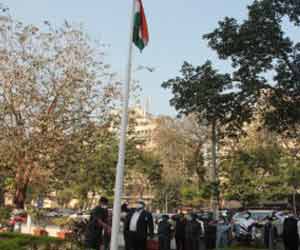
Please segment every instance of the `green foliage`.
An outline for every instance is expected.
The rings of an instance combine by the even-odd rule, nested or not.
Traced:
[[[229,74],[222,74],[213,68],[211,61],[207,61],[204,65],[195,67],[185,61],[181,69],[181,75],[162,83],[162,87],[172,90],[173,96],[169,102],[178,111],[180,115],[194,115],[198,120],[199,125],[206,123],[207,127],[211,128],[211,132],[208,138],[211,138],[212,149],[211,154],[211,166],[212,170],[210,178],[213,190],[210,193],[214,199],[214,209],[216,214],[217,206],[217,201],[219,201],[219,188],[217,160],[217,148],[218,138],[237,136],[242,130],[244,123],[249,121],[252,115],[252,108],[250,104],[244,101],[244,96],[235,91],[233,81]],[[196,161],[191,161],[192,165],[201,166],[204,158],[200,156],[200,150],[197,150],[198,154],[193,157]],[[202,173],[201,168],[196,169]],[[202,146],[200,143],[198,147]]]
[[[0,249],[3,250],[28,250],[32,249],[43,250],[65,250],[72,249],[67,245],[69,244],[57,238],[45,237],[37,237],[26,235],[11,233],[0,233]]]
[[[14,196],[14,203],[19,208],[23,208],[29,188],[34,199],[37,194],[47,192],[54,182],[64,182],[63,176],[64,167],[76,163],[80,156],[86,157],[87,152],[82,135],[93,136],[92,130],[86,133],[91,127],[107,127],[110,122],[110,112],[115,107],[119,94],[118,84],[114,79],[114,74],[110,72],[102,57],[104,51],[89,39],[81,27],[74,27],[66,22],[59,28],[54,27],[47,21],[42,27],[27,25],[13,19],[7,10],[0,10],[2,33],[0,44],[6,47],[0,51],[0,62],[3,66],[0,73],[0,172],[5,171],[7,180],[13,180],[10,189]]]
[[[162,166],[159,161],[157,157],[151,152],[140,152],[140,159],[137,160],[135,165],[131,168],[134,170],[145,174],[152,185],[156,185],[160,183],[161,181],[162,175],[161,177]]]
[[[49,224],[58,226],[59,227],[62,229],[67,229],[71,223],[71,219],[68,217],[57,217],[59,218],[54,218],[49,221]]]
[[[208,40],[210,47],[216,51],[221,59],[227,59],[231,60],[233,68],[233,79],[239,91],[239,96],[246,102],[252,105],[258,104],[262,95],[265,101],[265,108],[263,115],[265,123],[270,129],[282,132],[292,129],[300,122],[300,109],[298,108],[300,104],[300,72],[299,68],[300,56],[300,43],[291,39],[285,29],[289,25],[300,28],[300,5],[299,1],[285,0],[256,0],[253,4],[248,7],[248,18],[241,23],[233,18],[226,17],[224,20],[219,22],[219,27],[211,33],[204,36]]]
[[[206,172],[203,162],[202,146],[203,146],[206,129],[200,125],[196,117],[192,115],[181,119],[175,119],[168,117],[160,117],[157,121],[157,127],[155,132],[154,141],[156,146],[153,152],[159,161],[160,165],[159,169],[161,177],[156,187],[155,197],[157,197],[156,206],[161,209],[165,209],[166,203],[169,203],[169,207],[175,208],[190,203],[183,197],[182,188],[191,186],[195,187],[193,200],[200,200],[204,196],[199,196],[203,186]]]
[[[58,159],[61,166],[61,177],[58,182],[54,183],[55,190],[58,190],[59,197],[65,198],[67,202],[70,197],[79,199],[81,203],[80,208],[89,207],[89,198],[88,194],[95,194],[100,193],[109,197],[113,195],[114,182],[115,178],[115,173],[118,157],[118,138],[116,134],[108,130],[110,129],[94,126],[90,126],[73,138],[76,142],[72,148],[66,149],[65,155],[72,154],[73,150],[79,154],[74,156],[74,160],[70,163],[67,157],[66,161]],[[126,169],[135,169],[146,174],[154,169],[149,165],[151,161],[150,157],[146,156],[142,151],[137,149],[137,146],[141,143],[132,136],[127,139],[126,163]],[[151,180],[155,179],[154,172],[151,176],[150,172],[148,175]]]
[[[278,174],[273,177],[271,181],[271,182],[274,186],[274,196],[289,197],[294,193],[298,193],[298,190],[300,186],[299,177],[300,179],[300,160],[292,157],[287,154],[280,159],[279,164],[279,170]],[[278,190],[279,186],[280,187],[282,188]]]
[[[250,129],[249,135],[241,140],[234,151],[231,151],[221,165],[223,178],[222,189],[227,199],[240,201],[245,206],[254,205],[262,201],[273,200],[280,200],[289,197],[292,193],[294,189],[292,183],[298,184],[298,171],[292,172],[297,169],[298,164],[300,164],[287,159],[288,154],[280,144],[275,134],[271,134],[266,130],[258,131],[254,130],[254,134]]]
[[[183,65],[181,69],[181,74],[182,75],[161,84],[165,88],[171,89],[174,96],[170,101],[170,103],[181,115],[188,115],[193,114],[197,116],[200,121],[206,120],[209,125],[217,123],[219,127],[222,127],[222,131],[227,131],[228,135],[236,134],[236,130],[240,130],[243,122],[249,119],[251,112],[251,110],[247,103],[243,102],[240,95],[235,91],[233,91],[233,87],[232,80],[229,74],[222,74],[214,69],[211,62],[207,61],[204,65],[196,67],[186,62]]]
[[[180,202],[186,206],[198,207],[203,204],[204,200],[203,198],[203,194],[200,189],[199,191],[199,186],[197,185],[187,185],[187,184],[182,186],[180,191],[181,199],[182,201]]]
[[[0,207],[0,224],[7,224],[10,218],[11,214],[11,209],[4,207]]]
[[[157,186],[157,189],[155,193],[155,198],[153,202],[154,207],[155,207],[164,211],[169,212],[171,208],[172,209],[180,207],[182,204],[182,197],[180,191],[181,186],[182,184],[175,180],[171,182],[164,182]]]

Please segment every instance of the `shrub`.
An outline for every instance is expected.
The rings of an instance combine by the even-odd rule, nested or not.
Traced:
[[[54,218],[50,220],[50,223],[54,225],[58,226],[62,229],[66,229],[68,226],[71,220],[67,217],[60,217],[58,218]]]
[[[38,250],[81,250],[81,249],[74,245],[73,245],[67,241],[65,241],[60,239],[49,237],[37,237],[29,235],[25,235],[13,233],[0,233],[0,249],[3,250],[33,250],[31,249]]]
[[[8,222],[10,218],[11,214],[11,209],[4,207],[0,207],[0,225],[6,225]]]

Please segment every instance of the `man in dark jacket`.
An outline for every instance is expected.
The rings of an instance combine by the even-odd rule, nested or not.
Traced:
[[[284,220],[283,229],[283,240],[285,248],[285,250],[298,250],[298,244],[299,240],[298,231],[297,225],[298,223],[297,219],[293,216],[290,216]]]
[[[264,242],[265,246],[269,249],[276,249],[276,246],[275,231],[276,233],[275,228],[273,224],[273,217],[271,216],[266,217],[267,221],[264,226]]]
[[[176,224],[175,225],[175,236],[176,246],[176,250],[185,250],[185,231],[186,221],[183,213],[180,213],[175,219]]]
[[[109,225],[107,224],[108,216],[108,199],[104,197],[101,197],[100,201],[99,199],[99,204],[92,210],[89,222],[88,223],[85,234],[85,248],[89,250],[99,250],[101,245],[103,244],[103,234],[104,230],[110,231],[111,229]]]
[[[122,204],[121,209],[121,220],[123,223],[123,233],[124,241],[125,247],[124,245],[125,250],[131,250],[129,243],[129,232],[125,230],[126,222],[128,215],[130,212],[130,210],[128,206],[128,205],[127,201],[126,203]]]
[[[171,246],[171,242],[172,226],[170,222],[169,221],[169,216],[167,215],[163,215],[161,220],[158,225],[158,230],[159,246],[159,250],[170,250]]]
[[[200,246],[200,237],[202,233],[202,229],[201,224],[197,221],[197,217],[196,214],[190,214],[189,216],[188,214],[187,225],[186,223],[185,234],[186,238],[185,239],[186,245],[186,249],[189,250],[199,250]]]
[[[129,238],[129,244],[132,250],[146,250],[147,241],[147,237],[148,235],[152,238],[154,234],[154,227],[152,214],[145,210],[145,204],[143,201],[139,201],[137,207],[134,211],[130,212],[126,221],[125,227],[125,231],[128,232]]]

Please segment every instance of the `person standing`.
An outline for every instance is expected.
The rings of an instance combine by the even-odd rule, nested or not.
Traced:
[[[176,224],[175,225],[175,236],[176,246],[176,250],[185,250],[185,231],[186,221],[183,213],[180,213],[175,219]]]
[[[201,224],[197,221],[197,217],[196,214],[191,214],[187,216],[187,222],[185,230],[185,241],[186,245],[185,249],[190,250],[199,250],[200,246],[200,237],[202,234],[202,229]]]
[[[90,218],[86,229],[85,236],[85,248],[88,250],[99,250],[101,245],[103,244],[103,240],[104,230],[109,231],[111,230],[111,227],[107,224],[108,218],[108,199],[104,197],[101,197],[100,201],[99,199],[99,204],[92,210]]]
[[[273,224],[273,220],[272,216],[269,216],[268,215],[266,224],[264,226],[264,243],[267,248],[271,250],[276,249],[275,229]]]
[[[148,235],[152,238],[154,234],[154,226],[152,214],[145,209],[145,204],[143,201],[139,201],[137,205],[137,207],[134,211],[130,212],[126,221],[125,229],[128,233],[129,237],[129,241],[130,249],[133,250],[146,250],[147,242],[147,237]]]
[[[123,230],[124,246],[125,250],[130,250],[129,241],[129,232],[126,230],[125,229],[126,222],[128,215],[130,211],[129,206],[128,208],[128,204],[126,201],[123,205],[122,203],[121,210],[121,220],[123,223]]]
[[[159,250],[170,250],[171,246],[171,242],[172,226],[168,219],[170,219],[168,215],[163,215],[161,220],[158,225],[158,230],[159,246]]]
[[[110,248],[111,235],[112,219],[112,211],[108,211],[108,218],[107,223],[109,227],[105,228],[104,227],[103,242],[104,250],[109,250]]]
[[[229,240],[228,238],[230,229],[231,229],[231,225],[227,222],[226,218],[222,217],[221,218],[217,224],[217,236],[216,245],[216,249],[225,248],[229,247],[228,246]]]
[[[291,215],[284,220],[283,229],[283,239],[285,250],[298,250],[299,237],[298,232],[298,222],[294,215]]]

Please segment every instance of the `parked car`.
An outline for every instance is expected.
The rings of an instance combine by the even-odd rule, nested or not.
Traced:
[[[75,210],[71,209],[61,208],[56,208],[54,209],[46,209],[47,212],[45,213],[46,217],[68,217],[73,214],[74,214]]]
[[[245,211],[236,213],[232,218],[232,222],[234,227],[234,234],[237,240],[242,241],[252,241],[261,240],[263,236],[263,228],[266,221],[265,219],[272,216],[273,215],[275,211],[273,210],[247,210]],[[250,217],[248,220],[247,218],[250,213]]]
[[[242,212],[237,212],[232,218],[233,223],[235,224],[239,223],[247,217],[249,213],[251,214],[251,218],[256,222],[260,222],[264,220],[266,217],[271,216],[276,212],[273,210],[247,210]]]
[[[27,212],[25,210],[21,209],[16,209],[12,211],[11,216],[9,222],[9,226],[15,231],[20,231],[21,229],[21,224],[26,223],[27,219]]]
[[[71,219],[77,219],[75,220],[80,219],[78,220],[83,219],[89,220],[91,211],[89,210],[83,210],[85,211],[80,211],[72,214],[68,217]]]

